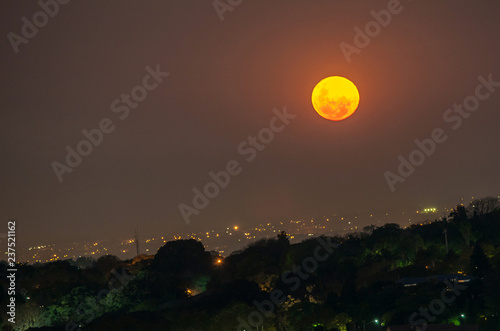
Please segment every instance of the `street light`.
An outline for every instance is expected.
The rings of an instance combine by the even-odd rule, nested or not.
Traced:
[[[221,257],[218,257],[215,261],[216,266],[220,267],[221,266],[223,261]]]

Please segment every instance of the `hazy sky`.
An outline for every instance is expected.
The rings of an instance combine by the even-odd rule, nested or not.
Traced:
[[[500,134],[499,125],[500,86],[455,130],[443,117],[448,108],[475,94],[479,75],[500,82],[499,3],[494,1],[403,1],[389,23],[348,61],[339,46],[343,42],[354,46],[355,26],[363,30],[374,18],[370,12],[388,9],[388,1],[248,0],[224,13],[222,22],[211,1],[72,1],[59,7],[46,22],[36,1],[4,1],[0,3],[1,61],[0,186],[1,219],[17,218],[19,243],[129,238],[137,225],[146,234],[201,230],[224,225],[249,225],[266,221],[330,214],[335,212],[386,208],[465,196],[481,196],[499,193]],[[347,77],[357,85],[361,96],[360,106],[353,116],[342,122],[327,121],[316,114],[309,99],[315,83],[332,74]],[[229,160],[237,160],[242,171],[186,226],[178,207],[181,202],[192,206],[193,188],[201,189],[210,181],[209,172],[223,170]],[[397,174],[400,154],[406,158],[416,147],[414,139],[428,139],[435,128],[442,128],[448,138],[392,193],[383,174],[388,170]],[[274,109],[284,110],[297,116],[249,163],[237,146],[269,125]],[[94,130],[103,119],[109,131],[72,172],[63,174],[61,183],[53,170],[53,162],[65,163],[67,145],[74,149],[85,138],[82,130]],[[147,95],[134,109],[121,101],[121,96],[142,85],[149,68],[170,74],[146,79]],[[36,34],[26,26],[24,33],[33,34],[22,43],[24,22],[33,22],[33,14],[40,25]]]

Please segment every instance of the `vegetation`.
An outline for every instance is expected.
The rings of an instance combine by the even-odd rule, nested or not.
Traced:
[[[17,321],[13,329],[4,312],[1,316],[2,330],[77,330],[81,326],[86,330],[249,330],[263,324],[265,330],[379,330],[387,326],[408,324],[411,316],[423,308],[431,308],[432,316],[427,323],[479,324],[483,330],[500,330],[500,211],[497,199],[487,198],[475,201],[468,207],[458,206],[447,218],[402,229],[398,224],[366,227],[362,232],[342,237],[328,237],[312,238],[291,246],[286,233],[281,233],[276,239],[263,239],[223,259],[206,252],[201,242],[190,240],[169,241],[153,256],[139,256],[132,260],[122,261],[113,256],[103,256],[97,260],[59,261],[39,266],[23,265],[18,266]],[[440,275],[470,276],[458,289],[444,291],[447,296],[453,293],[456,298],[437,313],[429,306],[435,299],[439,300],[446,286]],[[1,282],[6,280],[6,265],[0,264]],[[0,300],[3,307],[8,303],[4,292]]]

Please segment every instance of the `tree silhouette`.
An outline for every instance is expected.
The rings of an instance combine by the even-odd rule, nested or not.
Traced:
[[[470,258],[470,273],[477,277],[485,277],[489,272],[491,268],[489,261],[482,248],[480,244],[475,244],[473,252]]]

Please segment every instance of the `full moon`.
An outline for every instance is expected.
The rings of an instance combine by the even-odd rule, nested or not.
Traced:
[[[343,77],[337,76],[331,76],[320,81],[313,90],[312,95],[312,104],[317,113],[326,119],[334,121],[340,121],[345,119],[352,115],[358,107],[360,98],[358,90],[354,84],[349,80]]]

